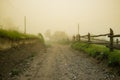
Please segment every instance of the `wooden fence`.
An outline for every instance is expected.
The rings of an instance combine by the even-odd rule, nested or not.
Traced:
[[[75,36],[73,36],[73,40],[76,41],[81,41],[86,42],[86,41],[82,40],[83,38],[88,40],[87,41],[89,43],[93,44],[91,43],[95,44],[99,44],[106,45],[108,48],[109,46],[110,51],[113,51],[115,49],[113,48],[120,49],[119,41],[120,40],[116,39],[116,44],[114,44],[114,38],[116,37],[120,37],[120,34],[118,34],[114,35],[114,33],[112,29],[110,27],[110,32],[105,34],[96,35],[92,35],[89,33],[86,35],[80,36],[80,34],[79,34]],[[96,40],[97,41],[91,41],[94,40],[91,38],[101,37],[102,36],[107,36],[109,39],[109,41],[106,40],[93,39]]]

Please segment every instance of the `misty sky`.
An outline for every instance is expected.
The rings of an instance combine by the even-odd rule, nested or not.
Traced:
[[[116,32],[114,33],[120,33],[120,0],[0,0],[0,25],[5,25],[5,21],[9,20],[8,19],[12,20],[17,27],[19,27],[19,28],[22,32],[24,28],[23,20],[25,15],[27,18],[27,32],[30,33],[35,33],[35,34],[40,32],[44,33],[45,31],[49,29],[52,31],[58,30],[65,31],[69,34],[76,34],[77,32],[77,26],[79,23],[80,27],[80,33],[82,34],[86,34],[89,32],[93,34],[97,34],[104,33],[108,32],[110,27]]]

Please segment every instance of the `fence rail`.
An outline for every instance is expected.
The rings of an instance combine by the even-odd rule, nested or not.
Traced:
[[[105,34],[95,35],[89,37],[97,37],[106,36],[110,34],[108,33],[109,34]]]
[[[75,36],[73,36],[73,40],[76,41],[74,40],[79,41],[83,41],[80,39],[87,39],[87,40],[88,43],[93,44],[98,44],[107,45],[105,46],[109,47],[110,51],[113,51],[115,47],[115,49],[120,49],[119,41],[120,40],[116,39],[116,45],[114,42],[114,38],[116,37],[120,37],[120,34],[114,35],[114,33],[112,29],[110,27],[110,32],[105,34],[93,35],[92,36],[89,32],[87,35],[80,36],[80,34],[78,34]],[[109,39],[109,41],[101,40],[97,39],[93,39],[91,38],[102,37],[103,36],[107,36]],[[84,41],[82,42],[86,42],[86,41]],[[93,40],[95,41],[92,41]]]

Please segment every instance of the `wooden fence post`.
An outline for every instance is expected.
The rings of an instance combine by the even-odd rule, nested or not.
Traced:
[[[91,40],[90,37],[90,33],[88,33],[88,42],[92,41]]]
[[[120,40],[116,39],[116,43],[118,46],[119,42],[119,41]]]
[[[80,41],[80,34],[77,34],[76,37],[76,41]]]
[[[109,44],[110,48],[110,51],[113,51],[113,37],[114,33],[112,29],[110,27],[110,37],[109,35],[110,39],[110,46]]]
[[[75,41],[75,36],[73,34],[73,41]]]
[[[77,42],[78,40],[78,38],[76,34],[75,39]]]

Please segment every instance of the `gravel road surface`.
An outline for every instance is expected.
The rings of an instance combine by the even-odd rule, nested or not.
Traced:
[[[71,48],[69,45],[65,45],[55,44],[53,45],[47,49],[47,52],[44,52],[41,56],[41,54],[35,57],[32,63],[30,68],[24,74],[20,75],[19,80],[120,80],[120,79],[116,78],[116,76],[108,72],[107,68],[102,67],[102,64],[100,67],[100,64],[97,64],[96,60],[81,52],[76,51],[72,49]]]

